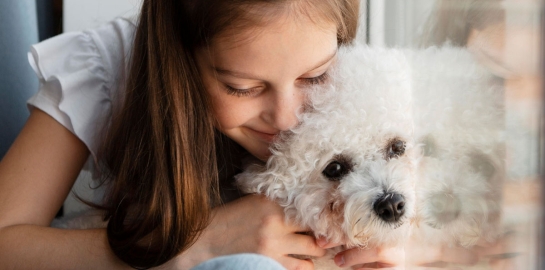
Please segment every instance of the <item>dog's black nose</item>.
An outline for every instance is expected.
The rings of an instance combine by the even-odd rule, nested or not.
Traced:
[[[431,196],[429,200],[429,205],[431,213],[435,220],[438,225],[442,225],[447,224],[451,222],[457,218],[460,212],[461,204],[459,199],[455,196],[451,194],[436,194]]]
[[[374,206],[374,210],[378,216],[382,219],[387,222],[394,222],[398,221],[403,216],[405,209],[405,203],[404,198],[402,195],[395,193],[387,193],[375,201]]]

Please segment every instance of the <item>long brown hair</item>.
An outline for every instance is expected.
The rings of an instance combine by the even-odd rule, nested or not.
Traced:
[[[128,76],[123,107],[119,114],[114,116],[99,156],[105,167],[104,177],[108,188],[103,207],[109,220],[107,231],[109,243],[114,253],[125,262],[136,268],[147,268],[162,264],[190,247],[208,224],[212,206],[219,203],[215,131],[209,103],[195,61],[194,52],[196,48],[208,46],[219,34],[226,34],[227,30],[240,31],[241,27],[249,27],[263,21],[263,13],[251,7],[276,7],[289,8],[291,12],[312,12],[307,7],[313,7],[338,24],[338,38],[340,45],[351,42],[356,32],[358,16],[358,0],[319,1],[301,0],[200,0],[144,0],[132,50],[130,72]]]

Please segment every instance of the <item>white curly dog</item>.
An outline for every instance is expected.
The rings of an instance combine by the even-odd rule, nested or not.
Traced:
[[[415,189],[417,161],[419,150],[414,147],[414,122],[412,118],[411,70],[405,55],[401,50],[372,48],[362,45],[357,45],[339,51],[336,69],[332,71],[327,86],[311,90],[308,95],[310,104],[300,116],[300,124],[288,132],[281,134],[271,147],[272,155],[265,164],[253,164],[237,177],[237,183],[244,192],[264,194],[284,207],[287,221],[296,223],[309,228],[316,237],[324,237],[333,242],[344,244],[344,248],[358,247],[365,248],[403,244],[409,235],[411,220],[415,214]],[[331,259],[337,249],[316,262],[318,268],[336,268]]]

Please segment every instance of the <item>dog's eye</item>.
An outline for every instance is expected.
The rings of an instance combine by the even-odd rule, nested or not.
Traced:
[[[336,181],[340,180],[341,177],[345,175],[349,172],[349,170],[346,165],[338,161],[334,161],[330,163],[329,163],[323,171],[323,175],[327,177],[328,179],[332,181]]]
[[[404,154],[405,150],[405,142],[402,141],[398,139],[396,139],[391,142],[390,143],[388,147],[387,154],[388,159],[395,158],[400,156]]]

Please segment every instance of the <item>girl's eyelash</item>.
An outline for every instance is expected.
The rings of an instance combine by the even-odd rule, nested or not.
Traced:
[[[228,94],[231,95],[238,97],[243,97],[250,96],[259,91],[259,88],[255,88],[241,89],[234,88],[228,85],[225,85],[225,87],[227,91]]]
[[[327,80],[329,77],[329,76],[328,72],[324,72],[324,73],[318,76],[310,78],[304,78],[302,79],[306,82],[305,83],[312,85],[324,84]]]
[[[228,94],[231,95],[238,97],[244,97],[251,96],[257,92],[261,90],[259,87],[250,88],[246,89],[242,89],[234,88],[228,85],[225,85]],[[328,80],[329,76],[328,72],[324,72],[324,73],[318,76],[310,78],[302,78],[305,84],[312,85],[316,85],[323,84]]]

